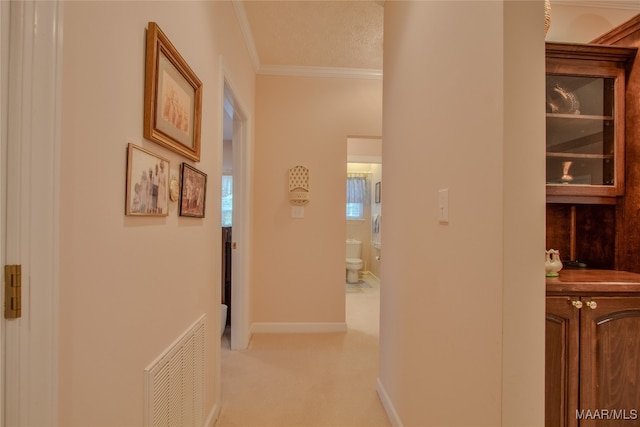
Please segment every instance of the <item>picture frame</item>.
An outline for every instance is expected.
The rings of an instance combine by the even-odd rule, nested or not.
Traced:
[[[380,202],[381,204],[381,181],[377,181],[375,185],[375,203],[379,204]]]
[[[168,159],[159,156],[130,142],[127,148],[127,169],[126,188],[125,215],[134,216],[168,216],[169,208],[169,179],[170,163]]]
[[[144,115],[144,137],[176,152],[194,161],[200,161],[202,101],[202,83],[177,50],[155,22],[149,22],[146,39],[145,76]]]
[[[183,216],[201,218],[205,218],[207,175],[186,163],[182,163],[182,174],[180,195],[179,204],[179,215]]]

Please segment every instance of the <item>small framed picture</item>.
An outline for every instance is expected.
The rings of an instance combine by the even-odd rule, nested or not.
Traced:
[[[379,180],[375,185],[375,203],[380,203],[381,201],[381,183]]]
[[[206,188],[207,178],[206,174],[183,162],[182,167],[182,175],[179,208],[179,214],[182,216],[204,218],[205,214]]]
[[[169,187],[169,161],[151,152],[133,144],[129,143],[127,157],[127,176],[125,215],[150,216],[168,216]]]
[[[155,22],[149,22],[148,26],[146,44],[145,84],[144,109],[144,137],[164,146],[194,161],[200,161],[202,83],[166,36]]]

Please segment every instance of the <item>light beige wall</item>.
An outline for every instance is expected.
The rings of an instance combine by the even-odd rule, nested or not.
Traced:
[[[504,71],[503,206],[503,283],[502,426],[540,426],[544,424],[544,411],[545,283],[542,256],[545,245],[545,150],[544,146],[546,119],[539,106],[543,104],[545,89],[544,43],[539,31],[540,2],[506,1],[504,15]],[[530,53],[523,59],[522,51]]]
[[[254,217],[253,276],[254,284],[252,298],[254,322],[344,322],[345,242],[345,214],[346,140],[349,135],[381,135],[382,82],[378,80],[265,76],[257,76],[254,188]],[[291,206],[287,199],[288,181],[288,169],[300,164],[310,168],[311,201],[305,208],[305,218],[297,219],[291,217]]]
[[[515,8],[524,7],[527,13],[512,23],[531,38],[517,53],[505,49],[504,41],[513,35],[511,26],[503,33],[503,2],[442,1],[434,2],[385,2],[385,40],[383,146],[384,172],[384,224],[382,230],[383,251],[381,281],[380,382],[404,426],[491,426],[510,425],[535,426],[543,424],[544,332],[544,288],[542,256],[544,233],[544,179],[543,116],[535,115],[543,89],[543,61],[542,2],[512,2]],[[534,67],[520,76],[518,98],[505,83],[512,60]],[[447,188],[450,192],[449,225],[438,223],[438,190]],[[536,297],[526,300],[528,317],[513,314],[520,296],[530,297],[529,287]],[[523,118],[532,120],[527,133],[516,131]],[[521,327],[530,341],[512,334]],[[521,250],[526,256],[511,257],[507,252]],[[516,393],[520,408],[506,397]],[[529,21],[539,23],[539,29],[526,25]],[[521,215],[526,221],[525,227],[516,219]]]
[[[217,393],[219,361],[220,249],[219,177],[221,166],[221,130],[218,125],[222,100],[219,57],[223,56],[243,100],[252,103],[244,108],[253,111],[255,75],[230,2],[146,1],[73,2],[64,3],[63,103],[62,116],[60,242],[59,426],[130,426],[143,424],[143,370],[204,312],[207,318],[205,418],[219,401]],[[145,30],[149,21],[156,21],[203,82],[202,155],[200,163],[187,162],[208,174],[206,219],[178,217],[176,203],[170,203],[169,216],[161,218],[125,217],[124,212],[127,143],[132,142],[171,160],[171,173],[177,173],[179,164],[187,159],[142,138],[144,81]]]
[[[233,145],[232,140],[223,140],[223,173],[231,173],[233,170]]]
[[[616,26],[621,24],[639,13],[638,9],[607,7],[590,7],[582,5],[574,5],[564,2],[558,4],[551,1],[551,25],[546,38],[546,41],[584,43],[588,43]]]
[[[379,137],[375,138],[367,137],[349,137],[347,140],[347,156],[349,162],[361,162],[378,163],[381,161],[382,151],[382,141]]]

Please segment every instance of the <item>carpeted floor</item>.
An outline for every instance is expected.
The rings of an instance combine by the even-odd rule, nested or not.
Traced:
[[[375,390],[378,366],[379,290],[377,283],[357,288],[360,292],[346,294],[348,332],[324,334],[255,334],[246,351],[229,351],[228,335],[223,336],[222,351],[222,403],[216,427],[386,427],[390,424]]]

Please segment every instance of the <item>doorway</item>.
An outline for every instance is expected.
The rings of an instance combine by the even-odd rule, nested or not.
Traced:
[[[378,137],[348,137],[347,142],[347,168],[346,233],[345,240],[347,256],[346,265],[346,318],[350,328],[356,325],[367,328],[373,317],[370,313],[378,313],[379,303],[381,252],[382,200],[381,195],[382,183],[382,140]]]
[[[231,326],[232,277],[232,261],[233,239],[232,229],[233,223],[232,214],[233,216],[233,124],[234,110],[229,100],[225,97],[223,103],[223,144],[221,190],[221,251],[222,255],[221,268],[222,273],[221,276],[221,332],[229,334]]]
[[[222,217],[223,273],[221,280],[221,292],[223,304],[227,305],[226,328],[230,341],[230,348],[234,350],[244,349],[248,346],[250,335],[249,308],[249,260],[250,190],[250,154],[247,125],[248,121],[241,104],[231,84],[226,77],[224,83],[222,106],[222,126],[223,130],[222,159]]]

